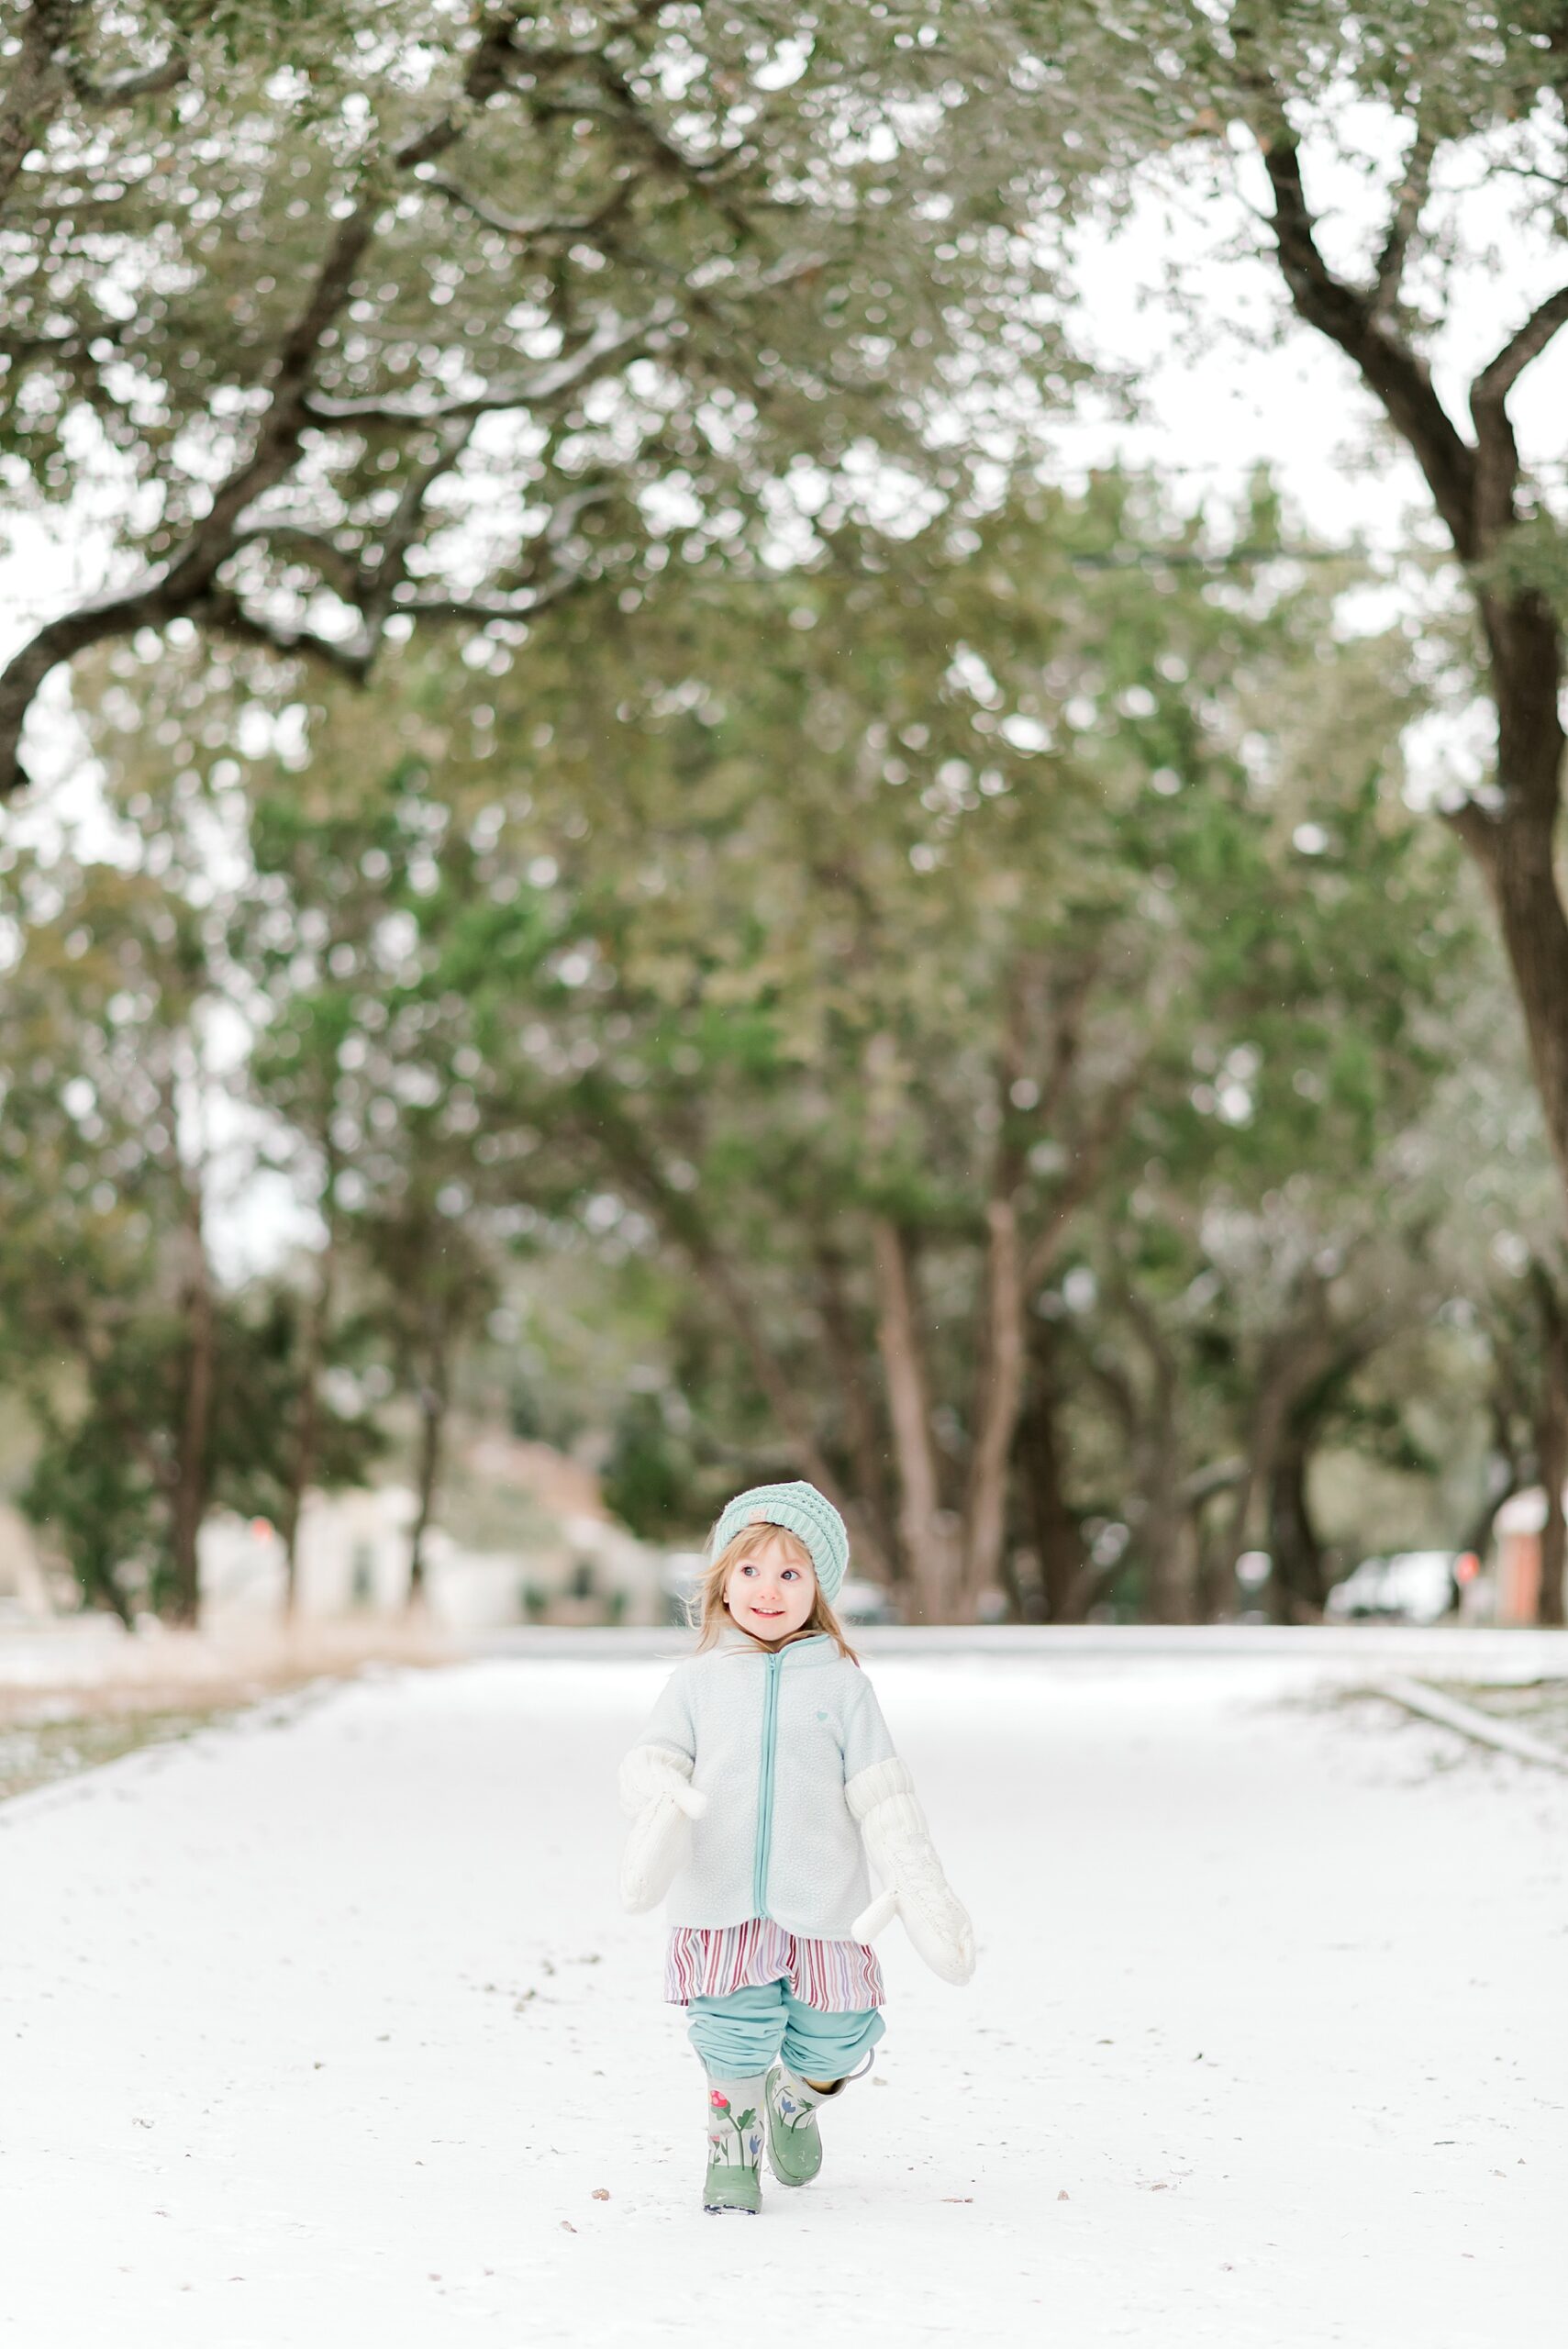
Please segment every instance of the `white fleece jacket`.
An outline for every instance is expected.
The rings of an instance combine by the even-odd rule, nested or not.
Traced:
[[[651,1906],[668,1886],[668,1922],[717,1929],[767,1916],[803,1937],[869,1939],[897,1912],[924,1958],[949,1981],[966,1981],[974,1961],[969,1918],[946,1885],[904,1764],[897,1758],[869,1678],[820,1633],[768,1653],[732,1631],[720,1646],[676,1667],[621,1769],[621,1798],[633,1827],[622,1872],[623,1900],[633,1910]],[[885,1889],[873,1903],[865,1861],[868,1850]]]

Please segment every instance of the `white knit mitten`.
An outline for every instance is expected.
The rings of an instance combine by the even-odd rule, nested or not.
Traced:
[[[847,1782],[845,1792],[850,1809],[861,1826],[868,1858],[885,1888],[851,1925],[852,1938],[868,1943],[897,1914],[920,1956],[942,1978],[958,1986],[968,1981],[974,1968],[973,1933],[970,1917],[947,1883],[905,1764],[895,1757],[870,1765]]]
[[[689,1758],[670,1747],[645,1745],[632,1749],[621,1763],[618,1784],[622,1810],[632,1822],[621,1863],[619,1885],[622,1906],[633,1914],[651,1909],[662,1899],[688,1857],[691,1822],[706,1809],[706,1797],[690,1784],[693,1764]]]

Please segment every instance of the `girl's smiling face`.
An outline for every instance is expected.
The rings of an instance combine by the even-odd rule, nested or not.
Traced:
[[[815,1575],[804,1547],[790,1535],[781,1531],[774,1533],[732,1569],[725,1584],[724,1598],[733,1621],[755,1638],[775,1642],[801,1630],[810,1618],[817,1594]]]

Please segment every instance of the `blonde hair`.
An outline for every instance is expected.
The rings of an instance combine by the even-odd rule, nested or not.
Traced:
[[[787,1530],[765,1521],[755,1521],[742,1529],[709,1563],[691,1603],[694,1628],[699,1630],[698,1653],[715,1646],[730,1619],[724,1599],[725,1586],[732,1570],[775,1539],[815,1575],[815,1566],[806,1544]],[[823,1632],[833,1640],[840,1654],[858,1665],[859,1657],[849,1643],[834,1612],[817,1582],[811,1613],[801,1629],[778,1643],[761,1641],[746,1631],[744,1636],[764,1650]]]

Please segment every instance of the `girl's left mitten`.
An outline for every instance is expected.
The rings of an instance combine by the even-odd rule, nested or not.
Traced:
[[[619,1793],[622,1809],[631,1823],[621,1863],[619,1885],[622,1906],[633,1914],[651,1909],[662,1898],[690,1854],[691,1821],[703,1814],[707,1798],[690,1784],[693,1764],[687,1756],[665,1746],[639,1746],[626,1755],[619,1771]]]

